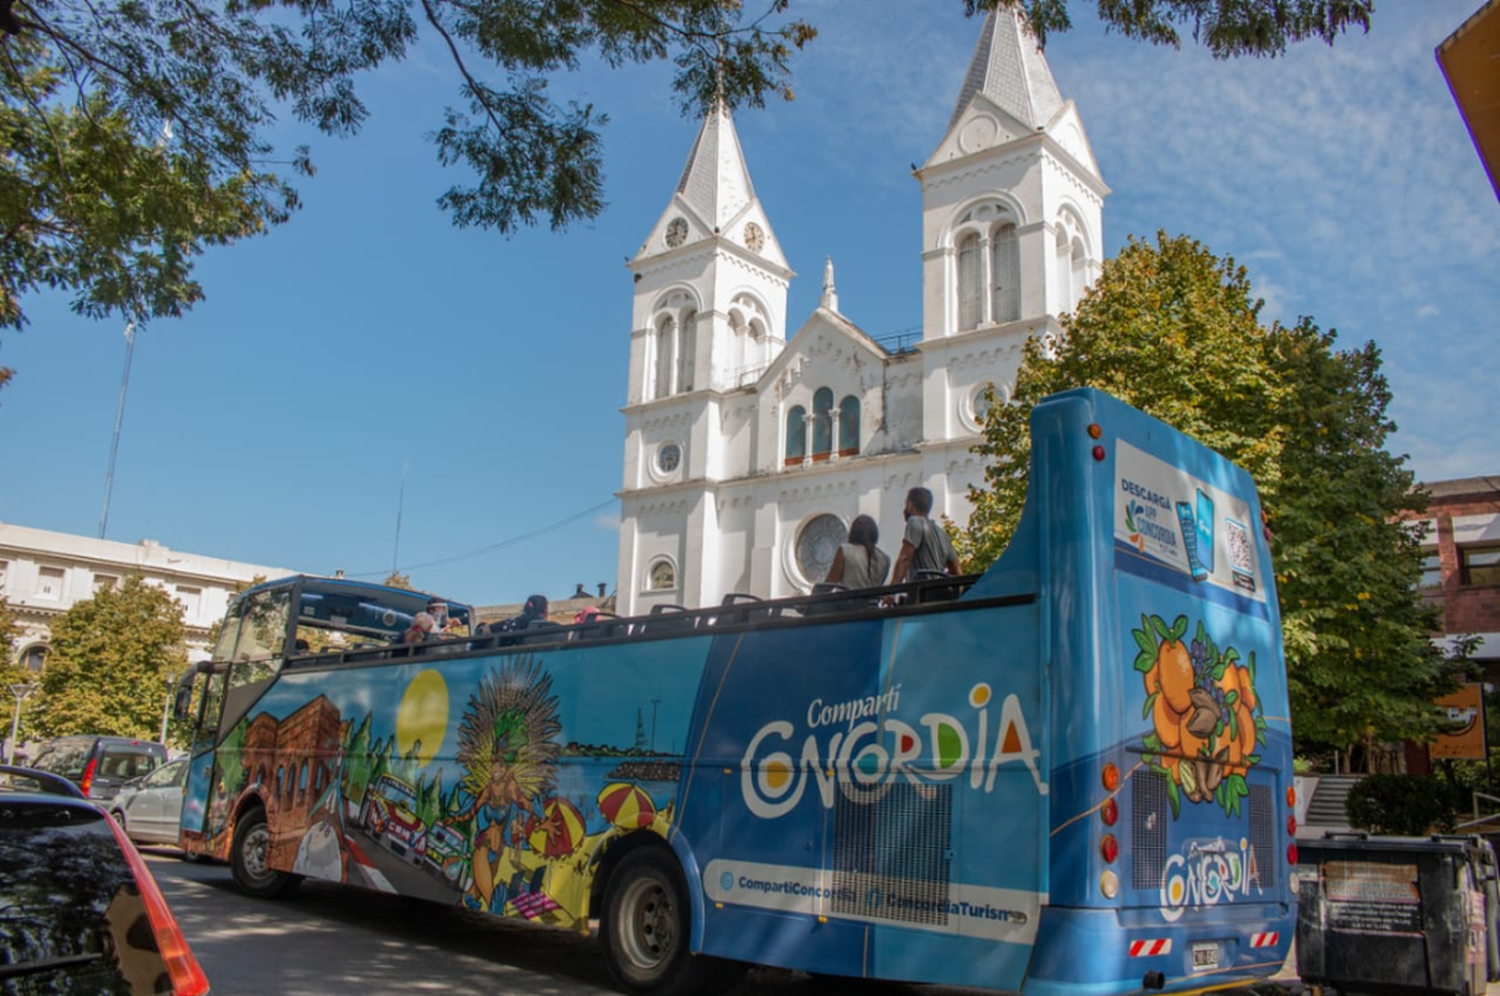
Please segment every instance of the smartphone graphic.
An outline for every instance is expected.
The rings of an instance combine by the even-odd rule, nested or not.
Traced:
[[[1199,488],[1196,495],[1197,556],[1199,564],[1208,575],[1213,573],[1215,564],[1214,551],[1215,541],[1214,500]]]
[[[1178,501],[1175,505],[1189,569],[1195,581],[1201,581],[1207,578],[1209,572],[1203,568],[1198,556],[1198,545],[1199,533],[1192,505],[1185,501]]]

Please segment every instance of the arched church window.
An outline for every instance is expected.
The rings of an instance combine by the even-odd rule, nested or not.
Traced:
[[[1056,258],[1056,269],[1058,284],[1058,311],[1071,310],[1074,294],[1072,283],[1072,275],[1071,252],[1067,232],[1060,228],[1057,235]]]
[[[848,395],[839,404],[839,456],[850,456],[858,454],[860,449],[859,431],[860,427],[860,403],[858,398],[853,395]]]
[[[991,271],[993,284],[992,315],[995,322],[1014,321],[1020,317],[1019,279],[1019,257],[1017,232],[1014,224],[1007,223],[997,227],[993,235],[991,247]]]
[[[980,240],[978,233],[969,232],[961,237],[958,244],[957,296],[958,300],[958,331],[968,331],[978,327],[982,318],[983,268]]]
[[[1088,284],[1087,262],[1086,253],[1082,240],[1075,237],[1072,242],[1071,251],[1071,278],[1070,283],[1073,296],[1069,307],[1075,307],[1082,300]]]
[[[671,379],[673,367],[673,354],[675,323],[671,316],[662,316],[658,322],[655,340],[654,389],[651,397],[658,399],[665,398],[671,394]]]
[[[649,570],[648,577],[649,589],[654,591],[669,590],[674,589],[677,585],[674,565],[666,559],[661,559],[652,564]]]
[[[680,393],[693,390],[693,374],[696,357],[696,340],[697,334],[696,311],[688,310],[683,313],[679,326],[679,344],[676,386],[676,391]]]
[[[816,390],[813,401],[812,438],[812,454],[815,461],[828,460],[832,449],[832,422],[833,394],[831,389],[826,387]]]
[[[787,414],[786,427],[785,466],[801,466],[806,454],[806,441],[807,421],[805,408],[799,405],[791,408]]]

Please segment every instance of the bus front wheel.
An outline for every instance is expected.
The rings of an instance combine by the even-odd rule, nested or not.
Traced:
[[[260,898],[276,898],[288,894],[301,881],[301,876],[274,870],[269,864],[271,837],[265,811],[255,807],[243,815],[237,823],[231,853],[231,867],[234,882],[244,893]]]
[[[636,996],[685,996],[715,992],[734,984],[744,967],[704,955],[695,955],[690,951],[691,917],[687,887],[674,856],[660,848],[646,846],[627,855],[609,879],[604,905],[604,920],[601,939],[610,976],[619,988]]]

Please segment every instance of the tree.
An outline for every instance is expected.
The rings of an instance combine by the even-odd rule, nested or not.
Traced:
[[[788,0],[765,0],[765,9],[749,15],[737,0],[479,0],[293,0],[203,5],[187,0],[148,4],[133,0],[0,0],[0,303],[0,325],[23,326],[22,295],[45,286],[71,292],[75,311],[95,318],[118,312],[137,321],[180,314],[204,294],[191,276],[193,260],[207,246],[232,242],[287,221],[300,202],[281,171],[312,175],[308,148],[278,154],[269,137],[279,108],[335,137],[356,134],[368,111],[355,90],[355,77],[406,55],[422,23],[450,52],[465,110],[447,109],[433,137],[442,163],[468,168],[473,182],[456,184],[438,199],[459,226],[478,225],[509,233],[544,219],[555,229],[596,215],[603,207],[600,132],[608,118],[589,104],[556,104],[547,93],[549,77],[576,69],[588,53],[612,66],[675,59],[675,85],[684,107],[702,107],[716,96],[734,105],[760,106],[770,92],[787,94],[790,54],[815,35],[804,22],[780,22]]]
[[[27,680],[28,676],[24,668],[13,661],[19,629],[14,611],[10,609],[5,599],[0,596],[0,690],[11,684]]]
[[[1425,507],[1402,457],[1387,453],[1389,390],[1374,346],[1345,351],[1310,321],[1262,327],[1246,272],[1190,238],[1158,234],[1155,244],[1134,239],[1103,267],[1099,281],[1063,324],[1065,334],[1056,342],[1033,340],[1026,346],[1011,405],[991,406],[977,452],[988,458],[984,486],[971,491],[974,512],[957,545],[971,570],[990,564],[1015,531],[1027,490],[1030,408],[1048,394],[1082,385],[1100,388],[1161,419],[1240,464],[1254,477],[1273,530],[1272,552],[1282,609],[1293,718],[1299,749],[1338,748],[1407,738],[1424,739],[1441,724],[1432,700],[1447,689],[1451,668],[1427,640],[1437,620],[1416,594],[1420,540],[1397,523],[1399,513]]]
[[[1281,55],[1289,43],[1317,38],[1331,45],[1337,36],[1354,26],[1368,31],[1375,0],[1133,0],[1127,4],[1115,0],[1097,0],[1098,17],[1107,27],[1133,39],[1181,47],[1178,26],[1190,26],[1193,39],[1204,44],[1217,58]],[[1070,29],[1069,0],[963,0],[969,14],[1003,5],[1023,8],[1042,43],[1049,33]]]
[[[92,599],[76,603],[52,623],[51,653],[42,674],[39,700],[30,713],[34,724],[42,734],[52,736],[80,733],[105,734],[155,739],[159,732],[168,678],[185,670],[183,609],[164,589],[146,583],[139,575],[128,576],[118,587],[101,589]]]

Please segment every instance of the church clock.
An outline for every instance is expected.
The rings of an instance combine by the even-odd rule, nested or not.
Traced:
[[[665,243],[670,248],[680,247],[686,240],[688,233],[688,225],[685,219],[681,217],[676,217],[668,224],[665,234]]]
[[[760,253],[764,246],[764,233],[758,224],[752,221],[746,224],[744,231],[744,240],[746,247],[753,252]]]
[[[798,568],[809,584],[814,584],[825,579],[839,547],[847,539],[847,528],[837,516],[830,514],[822,514],[809,521],[798,536],[795,551]]]

